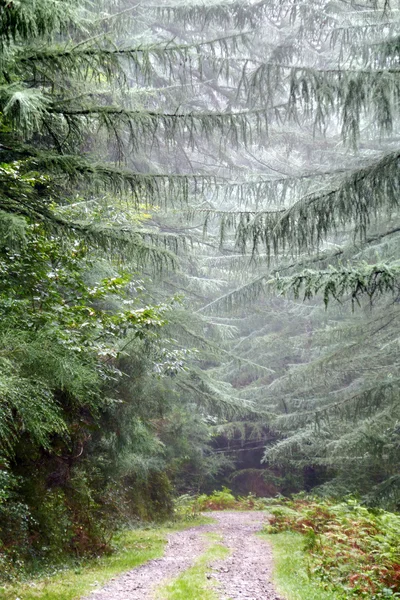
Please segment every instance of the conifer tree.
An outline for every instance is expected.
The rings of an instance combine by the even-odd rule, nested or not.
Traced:
[[[231,357],[207,371],[207,378],[224,383],[226,395],[237,396],[237,403],[265,413],[264,419],[283,439],[266,451],[266,458],[275,464],[322,467],[337,476],[337,490],[357,490],[396,505],[398,501],[397,400],[398,236],[398,153],[397,142],[399,82],[397,43],[398,9],[392,4],[314,3],[218,2],[206,6],[200,4],[159,7],[157,27],[163,31],[172,29],[185,40],[202,40],[220,24],[245,36],[245,47],[230,47],[228,57],[220,49],[211,57],[202,56],[206,74],[201,101],[224,109],[263,114],[269,123],[267,132],[252,124],[251,131],[227,156],[212,139],[189,155],[191,164],[202,164],[203,172],[215,175],[215,163],[219,167],[212,191],[205,192],[201,206],[197,200],[190,210],[192,233],[203,229],[208,237],[200,260],[188,276],[201,315],[209,315],[209,321],[231,333],[243,331],[244,313],[259,294],[291,293],[308,301],[320,293],[329,310],[325,317],[313,301],[303,308],[291,299],[280,307],[294,319],[287,324],[287,343],[267,331],[279,327],[280,314],[270,308],[272,300],[260,301],[266,322],[259,333],[246,331],[236,344],[228,340],[225,346]],[[238,370],[251,381],[240,393],[228,386],[238,380]],[[348,311],[331,305],[338,300],[351,303]],[[300,314],[304,333],[295,335]],[[260,41],[259,27],[268,42]],[[359,321],[366,318],[365,332]],[[208,389],[203,372],[203,391]]]

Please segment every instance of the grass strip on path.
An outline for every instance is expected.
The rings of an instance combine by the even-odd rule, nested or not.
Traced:
[[[210,522],[209,519],[202,518],[200,519],[153,529],[140,529],[122,532],[115,536],[114,541],[117,549],[113,554],[88,561],[84,564],[62,569],[55,574],[50,576],[37,578],[25,583],[18,583],[0,586],[0,600],[76,600],[89,593],[115,576],[139,566],[150,560],[162,557],[167,539],[168,534],[195,526]]]
[[[210,569],[210,563],[226,558],[229,554],[229,550],[219,542],[223,539],[221,535],[210,533],[205,535],[212,543],[196,562],[194,566],[183,572],[180,576],[164,586],[159,588],[156,593],[156,598],[164,600],[218,600],[219,597],[215,590],[213,590],[207,577]]]
[[[309,577],[307,571],[307,557],[303,550],[304,542],[304,536],[298,533],[290,532],[285,532],[276,534],[261,534],[263,538],[268,540],[273,549],[274,564],[273,579],[278,593],[282,595],[288,600],[338,600],[343,597],[336,594],[332,591],[326,591],[321,588],[316,580],[312,581]]]

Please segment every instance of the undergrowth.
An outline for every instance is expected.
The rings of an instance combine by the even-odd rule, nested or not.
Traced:
[[[318,584],[318,580],[309,576],[308,562],[305,558],[303,536],[298,533],[290,531],[286,531],[281,533],[271,535],[261,534],[272,545],[273,551],[273,580],[277,590],[280,595],[288,600],[342,600],[341,595],[331,590],[325,590]]]
[[[196,518],[202,511],[225,510],[264,510],[269,506],[271,499],[265,498],[259,498],[250,493],[244,497],[240,496],[236,498],[228,488],[224,487],[219,491],[215,491],[209,495],[203,494],[199,496],[195,496],[185,495],[178,498],[175,503],[175,515],[179,518],[183,516],[186,518]]]
[[[338,598],[347,599],[354,597],[375,600],[386,598],[400,598],[400,546],[399,542],[400,516],[383,510],[369,510],[353,500],[339,503],[323,500],[298,498],[291,501],[281,502],[279,506],[271,506],[270,510],[271,516],[266,533],[297,532],[303,536],[303,545],[309,578],[319,581],[322,588],[336,594]]]

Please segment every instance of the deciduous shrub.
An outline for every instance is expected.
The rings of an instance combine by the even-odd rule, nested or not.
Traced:
[[[19,501],[18,494],[18,489],[22,481],[7,470],[5,462],[3,469],[0,469],[0,571],[4,579],[11,579],[18,575],[22,568],[23,560],[29,552],[29,526],[32,520],[28,507],[23,503]]]
[[[209,495],[203,494],[197,497],[186,495],[179,497],[175,502],[175,514],[179,516],[185,515],[185,518],[189,518],[192,515],[198,515],[201,511],[224,510],[263,510],[269,505],[271,499],[259,498],[250,493],[246,496],[236,498],[229,488],[224,487],[221,491],[215,491]]]
[[[205,494],[201,495],[197,498],[197,503],[199,510],[222,510],[227,509],[234,508],[236,504],[236,500],[232,492],[228,488],[224,487],[221,491],[215,491],[210,495]]]

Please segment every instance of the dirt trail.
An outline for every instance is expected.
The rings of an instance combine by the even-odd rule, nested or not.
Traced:
[[[160,559],[153,560],[114,579],[102,589],[94,591],[82,600],[156,600],[160,597],[155,590],[161,585],[175,578],[192,566],[208,545],[208,541],[203,537],[203,533],[212,532],[223,536],[222,543],[230,549],[230,555],[225,559],[211,564],[208,578],[218,597],[222,600],[282,600],[275,591],[270,580],[272,565],[272,555],[269,545],[259,537],[254,534],[261,529],[265,516],[262,512],[213,512],[211,516],[215,519],[216,523],[196,527],[170,534],[164,556]]]
[[[223,512],[214,514],[218,522],[217,529],[223,536],[223,542],[231,551],[230,555],[224,560],[212,565],[211,578],[217,580],[218,584],[217,590],[220,600],[236,600],[240,599],[253,600],[281,600],[280,596],[276,593],[271,582],[272,560],[272,552],[269,544],[255,534],[261,529],[265,516],[258,512],[236,512],[228,513]]]

